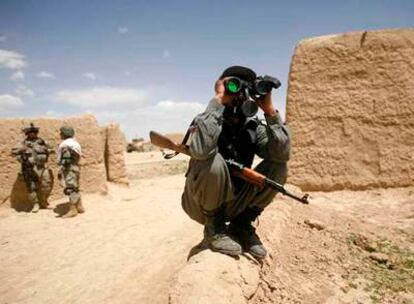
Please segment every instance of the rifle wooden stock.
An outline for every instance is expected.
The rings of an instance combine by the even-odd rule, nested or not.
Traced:
[[[230,173],[234,176],[238,177],[252,184],[261,188],[265,186],[265,183],[266,177],[258,172],[244,166],[232,160],[226,160],[226,162],[229,166],[230,170]]]
[[[150,137],[151,143],[161,148],[167,149],[191,156],[188,147],[184,146],[186,145],[176,143],[174,142],[170,139],[159,133],[154,131],[150,131]]]
[[[258,172],[232,160],[226,160],[227,165],[229,166],[230,172],[232,175],[240,178],[256,186],[261,187],[268,186],[275,190],[300,202],[304,204],[309,204],[308,198],[309,194],[306,194],[302,197],[297,196],[284,188],[284,186],[270,179]],[[168,138],[154,131],[150,131],[150,137],[151,143],[159,147],[171,150],[176,152],[176,154],[181,153],[191,156],[188,147],[183,144],[178,144],[174,142]],[[164,155],[165,158],[171,158],[167,156],[169,155]]]

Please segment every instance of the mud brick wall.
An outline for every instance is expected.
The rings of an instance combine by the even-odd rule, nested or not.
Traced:
[[[293,132],[293,153],[289,165],[290,169],[289,182],[297,185],[306,190],[368,189],[366,188],[410,186],[414,184],[414,29],[396,29],[351,33],[319,37],[301,41],[296,47],[290,69],[287,103],[287,121]]]
[[[121,130],[119,124],[111,123],[106,128],[106,146],[105,155],[107,175],[107,180],[113,182],[123,184],[129,184],[124,154],[126,153],[126,140],[125,136]]]

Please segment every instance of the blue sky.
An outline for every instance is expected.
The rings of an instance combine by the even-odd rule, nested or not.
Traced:
[[[106,1],[40,1],[0,0],[0,117],[37,117],[42,116],[59,117],[92,112],[102,124],[112,121],[119,122],[129,138],[136,136],[146,137],[150,129],[166,132],[183,132],[194,115],[202,111],[214,93],[213,88],[214,82],[225,67],[235,64],[249,66],[259,74],[267,74],[279,77],[283,86],[272,95],[276,105],[284,114],[289,66],[295,45],[302,39],[322,35],[354,31],[404,27],[414,27],[414,1],[233,1]]]

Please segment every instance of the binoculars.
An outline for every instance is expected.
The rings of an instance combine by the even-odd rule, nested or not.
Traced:
[[[250,96],[254,98],[258,98],[267,94],[274,88],[276,89],[280,87],[281,83],[278,79],[270,76],[264,75],[266,76],[261,76],[257,77],[255,81],[251,82],[246,81],[241,79],[237,77],[232,77],[225,82],[225,87],[227,92],[232,94],[236,94],[244,91],[247,89]]]
[[[248,117],[254,116],[257,113],[258,109],[256,102],[260,97],[264,96],[270,92],[273,88],[276,89],[280,87],[281,85],[280,81],[276,78],[271,76],[266,75],[264,76],[259,76],[253,82],[246,81],[237,77],[230,77],[224,84],[226,92],[230,94],[243,95],[244,100],[245,100],[241,106],[241,109],[244,115]]]

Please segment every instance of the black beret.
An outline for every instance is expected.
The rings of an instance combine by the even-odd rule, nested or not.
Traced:
[[[256,77],[256,73],[252,70],[246,67],[240,66],[231,66],[224,70],[224,71],[220,77],[220,79],[222,79],[226,77],[237,77],[246,81],[251,82],[255,80],[257,76]]]

